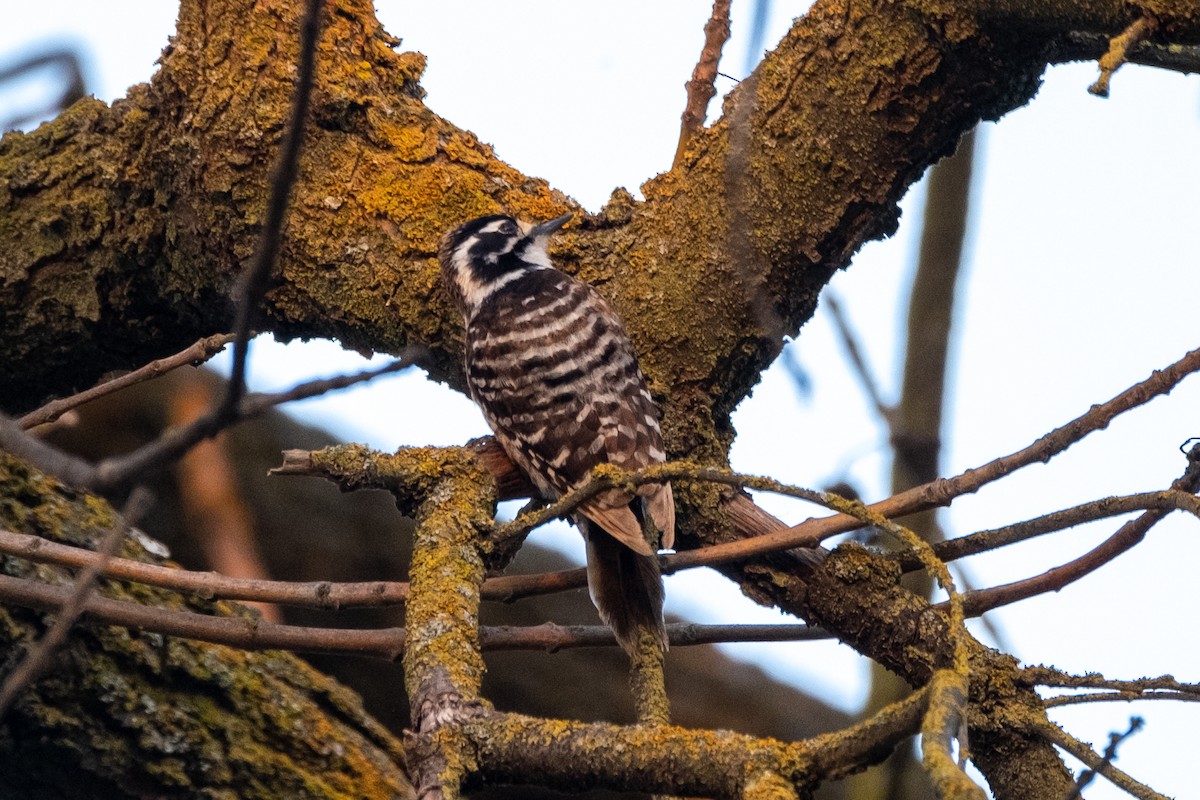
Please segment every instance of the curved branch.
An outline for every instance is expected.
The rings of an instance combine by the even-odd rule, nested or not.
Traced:
[[[1115,785],[1140,800],[1170,800],[1165,796],[1155,791],[1148,786],[1136,780],[1112,764],[1086,744],[1065,732],[1060,727],[1048,723],[1039,732],[1049,741],[1066,751],[1086,765],[1089,769],[1103,776]]]

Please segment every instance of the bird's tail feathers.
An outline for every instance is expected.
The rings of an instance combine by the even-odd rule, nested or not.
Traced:
[[[641,629],[649,630],[663,650],[667,650],[668,644],[662,610],[665,595],[657,558],[635,552],[594,524],[587,527],[587,567],[589,592],[602,620],[613,630],[618,642],[628,654],[635,651]]]

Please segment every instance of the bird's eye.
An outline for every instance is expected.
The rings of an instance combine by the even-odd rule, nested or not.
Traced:
[[[515,223],[511,221],[507,221],[502,224],[499,230],[500,233],[507,235],[513,235],[517,233],[517,227]]]

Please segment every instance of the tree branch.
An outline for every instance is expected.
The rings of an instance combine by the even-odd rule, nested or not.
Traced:
[[[1200,369],[1200,348],[1186,354],[1179,360],[1119,394],[1107,402],[1093,406],[1088,412],[1043,436],[1023,449],[952,477],[919,486],[867,507],[869,511],[891,518],[946,505],[959,496],[973,493],[983,486],[1033,463],[1048,461],[1088,435],[1104,428],[1118,415],[1169,392],[1182,380]],[[690,566],[695,564],[712,565],[770,553],[782,548],[811,546],[829,537],[861,527],[861,519],[843,514],[805,522],[785,530],[741,541],[711,546],[695,554],[681,554],[680,561]]]
[[[964,605],[970,615],[981,614],[993,608],[1050,591],[1056,591],[1084,577],[1141,542],[1150,528],[1165,517],[1170,509],[1152,509],[1122,525],[1113,535],[1081,557],[1031,578],[973,592],[964,597]],[[1200,489],[1200,443],[1189,452],[1189,463],[1183,475],[1172,483],[1171,489],[1185,495],[1193,494]]]
[[[1078,759],[1091,770],[1105,777],[1116,786],[1140,800],[1170,800],[1166,796],[1137,781],[1107,761],[1089,746],[1052,724],[1047,724],[1039,731],[1046,739]]]
[[[1105,97],[1109,96],[1109,84],[1112,76],[1128,59],[1130,50],[1154,34],[1158,26],[1156,20],[1150,16],[1140,16],[1121,34],[1111,39],[1107,52],[1099,59],[1100,75],[1087,91],[1098,96]]]
[[[108,561],[120,547],[129,528],[136,523],[150,505],[150,494],[144,490],[134,490],[109,532],[105,535],[96,554],[97,558],[79,574],[61,606],[53,625],[41,640],[31,645],[24,659],[8,674],[0,688],[0,720],[5,717],[19,693],[26,689],[48,668],[53,657],[66,640],[71,629],[82,613]]]
[[[718,70],[722,50],[730,34],[730,0],[714,0],[711,16],[704,27],[705,41],[701,54],[690,81],[686,82],[687,102],[682,116],[680,136],[673,165],[679,165],[689,145],[702,129],[707,116],[708,105],[716,93],[714,85]]]
[[[184,365],[197,366],[207,361],[222,350],[235,337],[231,334],[217,334],[200,340],[175,355],[153,361],[137,369],[87,390],[68,397],[55,400],[21,417],[18,421],[21,427],[27,430],[36,426],[55,421],[65,413],[91,401],[136,384],[158,377]]]

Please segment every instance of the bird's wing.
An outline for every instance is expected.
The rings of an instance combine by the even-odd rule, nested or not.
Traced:
[[[579,508],[582,514],[612,536],[637,553],[647,556],[654,556],[654,551],[646,540],[641,525],[627,503],[623,505],[608,505],[599,497],[584,504]]]

